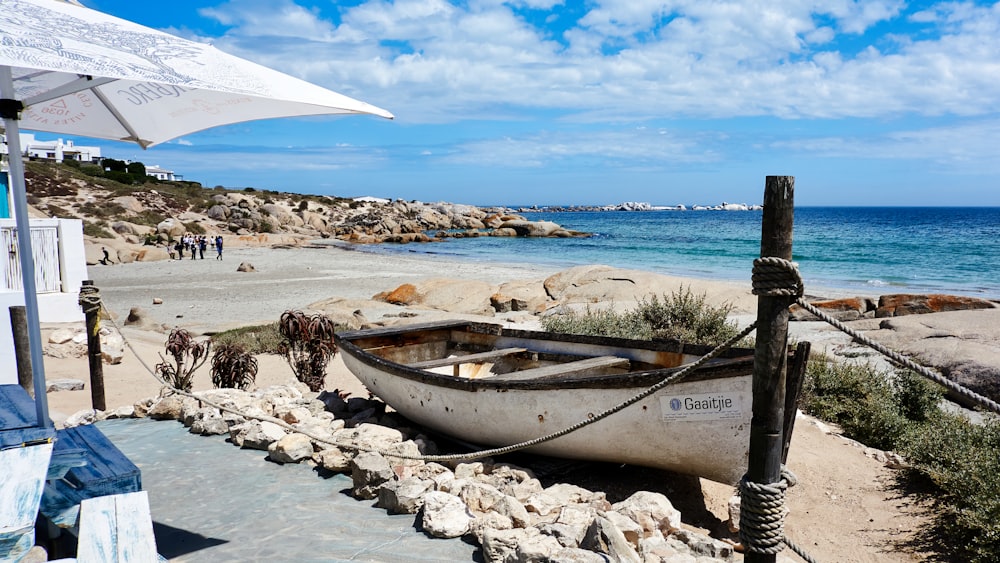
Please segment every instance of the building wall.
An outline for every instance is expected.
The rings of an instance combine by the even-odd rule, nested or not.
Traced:
[[[31,219],[32,225],[57,227],[60,247],[60,273],[63,289],[61,293],[38,294],[39,319],[41,323],[53,323],[84,322],[84,316],[79,304],[79,289],[83,280],[88,279],[88,275],[84,250],[83,227],[82,221],[77,219]],[[17,375],[12,332],[9,319],[9,306],[25,305],[23,292],[0,291],[0,384],[17,384]],[[1,226],[11,226],[16,223],[12,220],[0,220]]]

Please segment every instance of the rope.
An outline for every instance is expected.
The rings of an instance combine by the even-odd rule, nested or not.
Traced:
[[[78,303],[82,307],[85,314],[95,314],[99,313],[102,306],[102,302],[99,290],[96,286],[90,285],[83,285],[80,289],[80,293]]]
[[[784,259],[773,257],[765,257],[754,260],[752,275],[753,295],[774,297],[779,296],[801,297],[804,293],[804,282],[795,264]]]
[[[385,450],[341,443],[293,426],[280,419],[264,415],[250,415],[233,408],[227,407],[189,392],[173,388],[157,375],[139,355],[128,339],[122,334],[123,341],[151,376],[169,391],[166,396],[175,394],[191,398],[211,407],[246,418],[274,423],[291,432],[302,434],[315,441],[348,450],[376,453],[383,456],[407,460],[436,462],[473,460],[510,453],[528,448],[563,436],[606,418],[651,395],[669,384],[681,379],[727,350],[754,331],[757,323],[753,323],[738,334],[678,372],[619,404],[596,415],[564,429],[541,437],[508,446],[461,454],[431,455],[411,455]],[[108,315],[118,332],[122,333],[110,312]]]
[[[746,551],[761,554],[776,554],[784,548],[784,519],[788,512],[784,505],[785,493],[787,488],[796,484],[797,480],[793,474],[783,466],[781,470],[780,480],[774,483],[764,484],[749,481],[747,474],[740,480],[739,487],[741,499],[740,512],[740,538]]]
[[[927,368],[855,331],[802,299],[797,297],[796,303],[829,324],[849,335],[859,342],[874,349],[895,362],[929,379],[966,398],[980,406],[1000,415],[1000,404],[965,387]]]

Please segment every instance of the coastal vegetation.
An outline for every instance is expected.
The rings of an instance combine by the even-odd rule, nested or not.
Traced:
[[[597,311],[588,309],[582,313],[572,312],[542,318],[542,325],[547,331],[608,336],[646,340],[657,339],[675,339],[697,344],[717,345],[728,340],[739,332],[735,322],[727,320],[732,308],[728,303],[717,307],[707,303],[705,294],[695,294],[690,287],[683,287],[660,298],[655,295],[639,302],[635,309],[619,312],[610,309]]]
[[[935,523],[920,548],[930,549],[958,560],[983,563],[1000,560],[1000,478],[1000,422],[992,416],[979,425],[964,416],[940,408],[943,389],[909,371],[882,372],[869,365],[829,361],[824,358],[810,362],[800,404],[805,411],[824,420],[839,424],[846,435],[872,447],[895,452],[906,460],[908,468],[899,474],[899,487],[925,500]]]

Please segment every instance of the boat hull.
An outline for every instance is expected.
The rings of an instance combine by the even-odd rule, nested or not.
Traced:
[[[636,396],[667,375],[657,377],[655,372],[647,372],[641,377],[597,378],[593,384],[578,381],[570,386],[511,384],[471,380],[456,384],[441,376],[423,374],[400,363],[388,361],[351,344],[350,338],[340,341],[344,363],[370,391],[413,422],[472,443],[487,446],[506,446],[549,435],[591,418]],[[623,410],[573,432],[525,450],[534,453],[558,457],[635,464],[690,474],[727,484],[735,484],[747,469],[753,381],[749,369],[743,369],[741,374],[670,384]],[[518,344],[531,345],[524,338]]]

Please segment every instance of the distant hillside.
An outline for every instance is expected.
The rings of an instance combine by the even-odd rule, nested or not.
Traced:
[[[319,238],[334,238],[357,243],[408,242],[428,242],[446,237],[493,236],[577,236],[581,234],[566,231],[554,223],[528,221],[501,208],[481,208],[463,204],[357,200],[328,196],[246,189],[205,188],[196,182],[159,180],[139,174],[103,171],[99,166],[74,163],[28,162],[26,166],[27,193],[32,217],[82,218],[88,247],[88,263],[100,259],[99,246],[110,247],[118,251],[119,261],[163,259],[167,254],[135,247],[161,247],[187,233],[244,237],[275,244],[298,244]],[[139,179],[141,184],[125,183]]]

